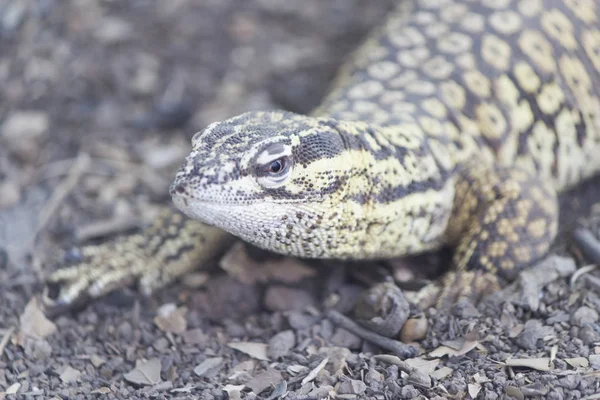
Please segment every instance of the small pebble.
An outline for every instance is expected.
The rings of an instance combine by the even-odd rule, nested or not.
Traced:
[[[425,318],[409,318],[405,323],[401,330],[400,335],[400,340],[405,343],[409,343],[424,339],[426,337],[428,330],[428,320]]]
[[[597,311],[591,308],[586,306],[582,306],[573,313],[571,317],[571,323],[581,327],[587,324],[593,323],[597,322],[599,317]]]
[[[344,381],[339,385],[338,392],[340,394],[348,394],[361,395],[366,391],[367,385],[363,382],[359,380],[348,379]]]
[[[354,334],[342,328],[337,328],[334,333],[330,340],[332,344],[337,345],[335,346],[343,347],[355,350],[361,348],[362,343],[362,339]]]
[[[600,370],[600,354],[594,354],[589,356],[589,360],[591,368],[592,368],[595,370]]]
[[[19,202],[21,196],[20,189],[19,185],[12,181],[8,181],[0,183],[0,209],[9,208],[15,205]]]
[[[600,334],[590,325],[586,325],[582,327],[577,336],[585,345],[592,345],[593,343],[600,342]]]
[[[276,360],[282,357],[286,356],[293,347],[295,345],[296,339],[294,332],[290,330],[286,330],[278,333],[271,338],[268,343],[267,352],[268,357],[272,360]]]
[[[268,310],[273,311],[302,310],[309,306],[316,304],[316,300],[307,292],[300,289],[290,288],[283,286],[272,286],[267,289],[265,296],[265,306]]]

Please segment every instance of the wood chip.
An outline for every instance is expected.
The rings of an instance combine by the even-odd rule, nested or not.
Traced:
[[[231,342],[226,345],[233,349],[237,350],[246,354],[256,359],[264,361],[269,361],[269,358],[267,356],[267,344],[255,342]]]
[[[506,360],[505,365],[511,367],[522,367],[531,368],[540,371],[551,371],[550,362],[550,357],[545,357],[543,358],[537,358],[515,359],[510,359]]]

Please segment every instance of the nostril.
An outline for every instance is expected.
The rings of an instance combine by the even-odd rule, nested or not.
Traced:
[[[171,189],[171,193],[173,194],[175,193],[182,194],[186,193],[186,186],[183,184],[177,184]]]

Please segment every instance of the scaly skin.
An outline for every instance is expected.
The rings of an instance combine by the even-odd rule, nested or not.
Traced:
[[[445,245],[454,246],[453,270],[443,278],[442,303],[492,290],[546,254],[557,232],[557,194],[600,171],[600,8],[594,0],[405,0],[343,66],[328,95],[311,115],[303,116],[280,111],[248,113],[207,127],[193,137],[193,148],[176,177],[171,189],[175,205],[187,215],[222,230],[195,223],[195,236],[229,238],[223,231],[263,248],[285,254],[311,258],[362,259],[387,258],[433,250]],[[190,261],[173,268],[170,261],[151,264],[145,270],[105,271],[102,286],[95,279],[93,295],[101,294],[123,281],[123,277],[141,277],[145,288],[160,286],[198,264]],[[57,273],[50,280],[64,285],[58,301],[68,304],[85,292],[90,283],[88,270],[104,271],[105,267],[92,260],[68,276]],[[156,281],[157,269],[169,271],[167,279]],[[179,229],[184,237],[188,224]]]

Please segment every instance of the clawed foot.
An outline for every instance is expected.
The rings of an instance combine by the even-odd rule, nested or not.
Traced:
[[[209,261],[222,253],[232,242],[233,238],[225,232],[197,221],[188,219],[176,212],[168,211],[161,214],[150,227],[138,234],[118,238],[111,242],[97,246],[87,246],[82,249],[82,260],[78,264],[60,269],[51,274],[46,280],[47,284],[43,296],[43,302],[47,310],[52,313],[59,313],[74,306],[105,295],[112,291],[137,282],[140,290],[145,296],[165,286],[186,273]]]
[[[137,281],[143,294],[148,294],[163,284],[150,278],[156,270],[160,268],[156,260],[146,260],[143,248],[143,238],[139,235],[133,235],[118,243],[110,243],[99,246],[87,246],[82,249],[82,261],[75,265],[62,268],[54,272],[47,278],[42,300],[46,308],[52,311],[57,312],[105,295],[116,289],[125,287]]]

